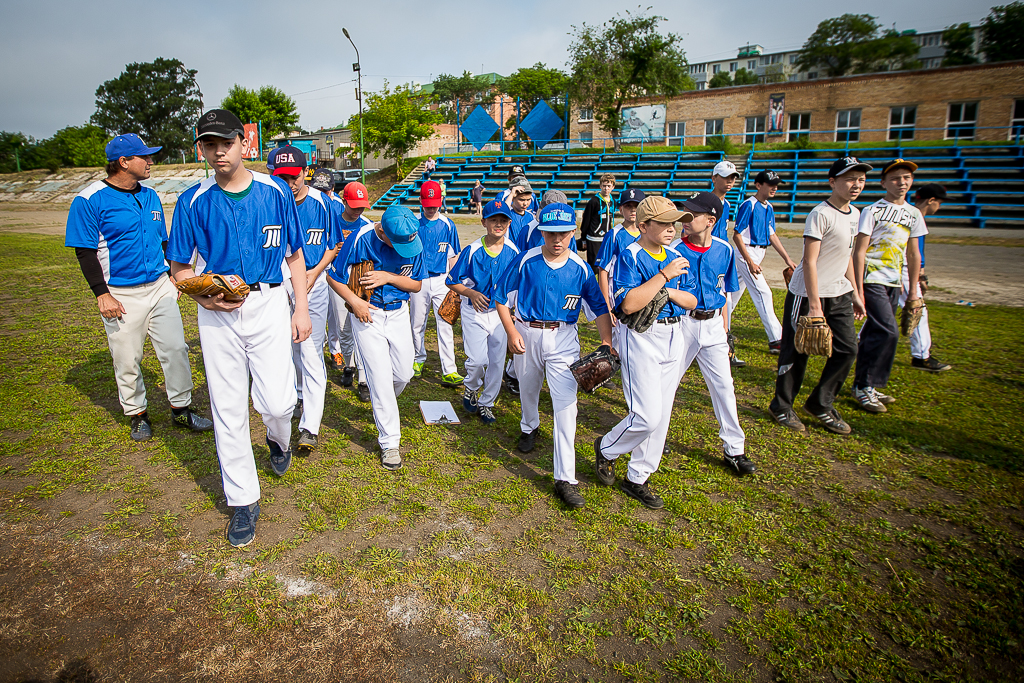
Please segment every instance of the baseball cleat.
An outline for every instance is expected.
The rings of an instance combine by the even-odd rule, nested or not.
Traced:
[[[534,449],[536,437],[539,431],[539,428],[528,433],[524,432],[520,433],[517,445],[517,449],[521,452],[528,453]]]
[[[849,424],[842,419],[837,410],[833,409],[826,412],[820,413],[813,413],[811,410],[807,410],[816,416],[821,422],[825,429],[833,433],[841,435],[847,435],[853,432]]]
[[[421,377],[422,373],[425,363],[421,362],[414,362],[413,367],[413,377]]]
[[[212,421],[196,414],[190,408],[186,408],[183,412],[173,416],[173,421],[176,425],[187,428],[196,432],[203,432],[212,430],[214,426]]]
[[[292,458],[292,454],[291,450],[282,450],[280,446],[274,441],[267,437],[266,440],[267,445],[270,450],[270,454],[269,459],[272,471],[279,477],[284,475],[288,470],[290,466]]]
[[[724,453],[723,460],[725,465],[736,472],[740,476],[753,473],[757,471],[756,465],[743,454],[732,456]]]
[[[131,416],[131,439],[137,442],[142,442],[150,440],[153,435],[152,428],[146,412],[142,412]]]
[[[299,398],[296,403],[293,409],[292,415],[292,419],[300,419],[303,411],[302,400],[303,399]]]
[[[227,539],[232,546],[238,548],[248,546],[255,538],[255,526],[260,514],[260,507],[258,501],[248,506],[236,507],[228,526]]]
[[[360,401],[365,402],[370,402],[371,399],[368,384],[363,382],[359,382],[357,389],[357,394]]]
[[[343,369],[345,366],[345,360],[343,354],[339,352],[339,353],[332,354],[331,359],[332,357],[333,364],[336,369]]]
[[[381,455],[381,463],[385,470],[393,471],[402,468],[403,462],[398,448],[394,448],[388,449],[382,450]]]
[[[493,408],[489,406],[479,406],[478,414],[484,424],[490,425],[496,422],[496,418],[493,412]]]
[[[296,448],[299,456],[308,456],[316,447],[318,443],[318,436],[309,432],[309,431],[303,428],[300,432]]]
[[[935,373],[947,371],[952,369],[951,365],[937,361],[934,357],[930,356],[926,359],[912,358],[912,367]]]
[[[792,409],[771,414],[777,423],[795,431],[802,433],[806,431],[806,427]]]
[[[464,382],[464,378],[456,372],[454,372],[442,376],[441,385],[448,387],[456,387],[462,385]]]
[[[768,345],[769,349],[769,353],[772,355],[780,355],[781,351],[781,340],[779,341],[771,342],[770,341]]]
[[[874,413],[883,413],[888,412],[886,408],[878,399],[872,387],[859,388],[853,387],[853,397],[857,400],[860,407],[869,412]]]
[[[730,359],[730,367],[745,367],[747,364],[747,362],[734,355]]]
[[[351,387],[353,382],[355,371],[353,367],[344,367],[343,374],[341,384],[344,387]]]
[[[638,501],[646,507],[650,509],[660,509],[665,506],[663,499],[650,491],[646,481],[642,484],[637,484],[627,479],[620,481],[620,490]]]
[[[478,398],[478,392],[467,387],[464,391],[463,398],[463,406],[465,411],[470,414],[476,414],[479,407],[477,404]]]
[[[578,485],[565,481],[555,480],[555,493],[566,505],[573,509],[578,509],[585,506],[585,500],[578,490]]]
[[[594,443],[595,459],[595,469],[599,483],[608,486],[613,484],[615,480],[614,460],[610,460],[604,457],[600,446],[603,436],[596,438]]]
[[[514,395],[518,396],[520,392],[518,379],[514,378],[505,371],[503,379],[507,390]]]

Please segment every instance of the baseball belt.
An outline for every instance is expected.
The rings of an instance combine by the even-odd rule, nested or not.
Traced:
[[[677,323],[681,320],[682,316],[674,316],[661,319],[655,321],[659,324],[663,324],[668,325]]]
[[[713,318],[720,313],[720,309],[705,310],[695,309],[690,311],[688,315],[697,320],[708,320]]]

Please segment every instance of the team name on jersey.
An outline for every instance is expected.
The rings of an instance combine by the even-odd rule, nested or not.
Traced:
[[[263,227],[262,230],[266,237],[265,243],[263,244],[263,248],[278,248],[281,244],[281,239],[282,225],[269,225]]]
[[[151,212],[152,216],[152,220],[156,221],[160,221],[163,214],[159,211],[154,210],[152,211]]]
[[[581,295],[566,295],[565,299],[565,303],[562,310],[576,310],[578,307],[581,299]]]
[[[448,242],[440,242],[439,245],[438,249],[438,253],[444,253],[448,251],[450,246]]]
[[[307,231],[308,235],[306,244],[311,245],[318,245],[322,244],[325,228],[311,228]]]
[[[413,268],[413,264],[406,264],[401,266],[400,270],[399,275],[407,277],[411,276]]]

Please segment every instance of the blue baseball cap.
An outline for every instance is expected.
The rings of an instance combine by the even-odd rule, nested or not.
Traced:
[[[151,147],[147,147],[138,135],[129,133],[116,136],[106,145],[105,152],[108,161],[113,161],[123,157],[152,155],[160,151],[163,146]]]
[[[482,210],[482,218],[484,219],[497,214],[503,215],[511,220],[512,218],[512,211],[503,201],[496,199],[487,203]]]
[[[554,203],[544,207],[540,213],[538,228],[543,231],[558,232],[565,232],[567,228],[576,229],[576,214],[574,209],[566,203]]]
[[[422,253],[423,246],[418,234],[419,221],[409,208],[401,206],[392,206],[385,211],[381,219],[380,226],[396,251],[401,257],[410,258]]]
[[[268,159],[268,167],[271,171],[272,175],[281,175],[283,174],[297,176],[302,174],[305,170],[307,166],[306,158],[304,153],[296,147],[290,145],[286,145],[272,151]]]
[[[639,204],[646,196],[642,190],[630,188],[626,187],[621,191],[618,202],[620,206],[626,203],[635,203]]]

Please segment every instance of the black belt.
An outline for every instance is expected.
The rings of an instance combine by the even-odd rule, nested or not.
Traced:
[[[689,316],[697,320],[706,320],[714,318],[720,311],[720,309],[702,310],[696,309],[689,312]]]
[[[664,324],[668,325],[670,324],[674,324],[680,321],[682,316],[674,316],[661,319],[655,321],[660,324]]]
[[[269,289],[275,288],[281,286],[281,283],[267,283],[255,282],[257,283],[248,284],[249,290],[260,290],[265,287]]]

